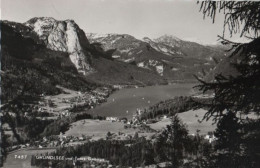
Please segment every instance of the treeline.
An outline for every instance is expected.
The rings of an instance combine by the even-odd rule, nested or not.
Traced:
[[[43,136],[47,136],[56,135],[60,134],[60,132],[64,133],[65,132],[69,129],[71,123],[75,122],[79,120],[88,119],[92,119],[105,120],[105,117],[100,116],[96,115],[94,116],[90,114],[86,113],[75,113],[77,114],[72,114],[72,115],[68,117],[60,118],[51,123],[52,124],[47,125],[43,132],[41,132],[42,137]]]
[[[170,126],[155,138],[155,140],[148,140],[143,137],[136,136],[129,140],[100,140],[96,141],[88,142],[82,145],[71,147],[67,147],[58,149],[55,155],[68,157],[74,157],[89,156],[95,158],[102,158],[107,160],[113,165],[117,165],[121,167],[129,166],[134,167],[149,165],[155,164],[163,162],[167,162],[172,163],[169,165],[174,165],[179,164],[185,166],[189,166],[200,161],[206,158],[208,154],[212,149],[212,146],[199,135],[194,136],[188,136],[188,132],[186,128],[178,118],[174,118]],[[72,162],[64,161],[52,161],[52,166],[57,167],[73,167]],[[49,159],[48,161],[42,160],[32,159],[35,165],[41,167],[48,166]],[[82,162],[78,162],[77,165],[82,165]]]
[[[27,142],[30,140],[35,140],[41,138],[40,133],[43,132],[46,127],[47,126],[53,122],[53,120],[45,120],[37,119],[36,117],[32,117],[28,118],[23,116],[18,115],[15,117],[13,117],[9,115],[6,115],[1,117],[1,122],[4,123],[9,123],[10,129],[13,132],[14,136],[20,144],[21,143]]]
[[[144,108],[144,112],[140,115],[140,119],[142,120],[153,119],[159,116],[164,115],[168,115],[173,116],[174,114],[184,112],[189,110],[196,109],[201,107],[201,104],[205,104],[204,105],[210,101],[210,99],[200,98],[196,98],[189,96],[180,96],[172,99],[162,101],[156,104],[145,109]]]
[[[48,119],[44,120],[36,118],[35,114],[30,116],[25,116],[23,112],[20,111],[24,108],[18,108],[24,106],[11,106],[3,111],[12,110],[12,113],[10,113],[6,112],[4,116],[1,117],[1,123],[4,124],[8,124],[18,142],[21,143],[27,142],[30,140],[36,140],[45,136],[56,135],[60,134],[60,132],[64,132],[63,133],[69,129],[71,123],[79,120],[86,119],[94,119],[103,120],[106,118],[96,115],[94,116],[90,114],[86,113],[80,113],[72,114],[71,116],[62,118],[58,118],[57,120],[52,119]]]
[[[127,140],[123,141],[113,140],[102,140],[90,142],[84,144],[76,147],[69,147],[63,148],[59,150],[54,154],[58,156],[73,157],[89,156],[95,158],[103,158],[110,161],[111,165],[118,165],[121,167],[125,167],[130,166],[135,167],[155,164],[163,162],[172,162],[172,156],[173,148],[169,148],[167,144],[162,145],[160,141],[153,143],[149,141],[144,138],[140,138],[136,140]],[[186,155],[179,159],[183,160],[186,156],[186,160],[193,161],[197,158],[197,152],[202,151],[198,157],[200,158],[206,157],[207,151],[211,150],[210,144],[203,142],[195,141],[198,139],[191,139],[185,143],[187,145],[186,148],[181,150]],[[73,167],[72,161],[67,162],[65,161],[53,161],[51,166],[58,167]],[[33,159],[36,166],[41,167],[48,166],[49,161]],[[76,164],[79,166],[83,164],[79,162]],[[198,146],[198,142],[200,143]]]
[[[73,157],[89,156],[93,158],[102,158],[109,161],[111,165],[122,167],[136,167],[150,165],[155,165],[163,162],[167,162],[170,168],[176,167],[189,168],[195,167],[208,168],[214,168],[239,167],[243,168],[248,167],[252,168],[259,167],[259,152],[255,152],[259,150],[259,121],[252,120],[245,123],[239,123],[238,120],[234,120],[233,114],[230,114],[218,124],[218,128],[214,134],[217,138],[213,143],[210,143],[197,133],[195,136],[190,136],[186,127],[179,119],[176,115],[173,116],[172,123],[169,125],[159,134],[152,140],[148,140],[143,137],[134,136],[134,138],[127,140],[101,140],[89,142],[82,145],[71,147],[66,147],[58,149],[56,153],[51,155],[63,156],[68,158]],[[48,167],[50,163],[54,167],[74,167],[73,162],[71,161],[60,161],[38,160],[33,157],[31,162],[38,167]],[[86,162],[81,161],[77,161],[75,166],[83,167]],[[239,152],[241,147],[243,150],[242,154]],[[242,139],[238,138],[242,135]]]
[[[43,93],[50,95],[55,95],[63,92],[55,86],[60,85],[67,88],[74,90],[85,91],[89,91],[98,87],[102,85],[100,85],[95,83],[87,80],[84,76],[81,75],[76,72],[67,71],[62,68],[59,69],[58,67],[53,65],[48,61],[43,60],[37,61],[23,60],[11,57],[6,58],[8,53],[3,54],[2,63],[3,68],[1,70],[5,72],[1,76],[3,80],[2,86],[3,88],[3,94],[2,98],[4,103],[9,100],[13,99],[23,91],[26,90],[26,94],[33,96],[37,96]],[[61,58],[57,58],[56,62],[60,62]]]
[[[60,93],[60,89],[56,88],[56,84],[73,90],[86,91],[94,89],[101,85],[86,79],[83,75],[79,74],[70,60],[69,56],[66,52],[53,51],[42,45],[30,38],[25,38],[21,35],[20,26],[16,24],[14,28],[4,22],[1,22],[2,37],[1,64],[1,75],[2,81],[1,85],[2,89],[2,103],[6,103],[9,99],[10,101],[22,92],[29,95],[39,95],[43,93],[53,95]]]

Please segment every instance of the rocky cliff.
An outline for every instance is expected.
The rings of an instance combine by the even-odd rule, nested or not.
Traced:
[[[72,20],[58,21],[52,18],[46,17],[42,17],[38,18],[33,18],[26,22],[25,25],[31,28],[39,37],[45,44],[49,49],[57,51],[61,51],[69,53],[70,59],[75,66],[77,68],[78,72],[82,72],[84,74],[92,73],[93,69],[91,66],[91,58],[92,56],[88,49],[90,46],[89,42],[85,35],[84,31],[80,29],[78,25]]]

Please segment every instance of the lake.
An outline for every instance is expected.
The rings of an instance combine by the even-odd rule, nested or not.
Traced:
[[[164,100],[170,99],[176,96],[187,96],[192,94],[192,87],[197,85],[193,83],[183,84],[178,83],[178,84],[163,85],[143,87],[137,88],[127,88],[119,90],[114,93],[110,95],[106,102],[88,111],[91,114],[97,114],[101,116],[123,117],[132,118],[132,116],[135,112],[137,108],[144,108],[152,105]]]

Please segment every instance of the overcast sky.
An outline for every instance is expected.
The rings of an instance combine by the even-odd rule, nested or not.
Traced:
[[[193,41],[197,41],[208,44],[216,43],[217,35],[222,35],[223,25],[223,15],[218,15],[215,25],[209,18],[204,20],[202,13],[199,12],[199,7],[194,0],[113,0],[2,0],[1,7],[1,16],[3,20],[7,20],[19,22],[24,22],[33,17],[38,17],[45,16],[52,17],[58,20],[72,19],[87,33],[123,33],[130,34],[138,38],[146,37],[155,38],[165,34],[173,35],[182,39]]]

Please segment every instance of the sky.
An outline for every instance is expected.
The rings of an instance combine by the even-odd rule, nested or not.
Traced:
[[[0,0],[1,16],[0,14],[2,20],[6,20],[20,22],[22,23],[34,17],[52,17],[58,20],[72,19],[87,33],[121,33],[132,35],[140,39],[144,37],[155,38],[166,34],[175,36],[182,39],[192,41],[199,42],[205,44],[215,44],[217,39],[217,35],[222,35],[223,31],[223,24],[224,18],[223,14],[218,14],[214,25],[210,18],[203,19],[203,14],[199,10],[199,5],[193,0]]]

